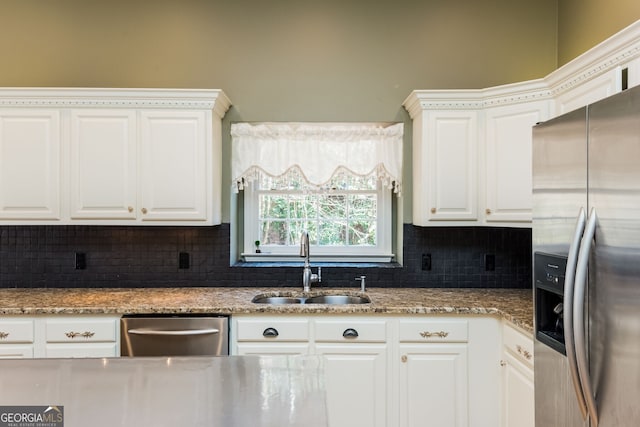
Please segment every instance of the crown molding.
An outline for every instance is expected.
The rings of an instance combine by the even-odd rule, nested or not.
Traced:
[[[554,96],[561,94],[602,74],[640,57],[640,19],[624,29],[610,37],[548,75],[544,79]]]
[[[413,118],[423,110],[440,110],[444,109],[467,110],[480,110],[491,107],[510,105],[542,99],[549,99],[551,95],[548,86],[544,80],[540,79],[481,89],[457,90],[414,90],[402,104]]]
[[[111,88],[0,88],[0,107],[50,107],[59,108],[63,107],[104,108],[139,108],[202,109],[212,110],[218,117],[222,118],[231,105],[230,100],[222,90],[214,89],[179,89]]]
[[[427,110],[437,110],[456,109],[469,110],[508,105],[537,100],[551,99],[602,74],[623,66],[640,57],[640,19],[634,23],[602,42],[578,57],[541,79],[527,81],[481,89],[459,90],[414,90],[402,104],[413,119],[421,112]]]

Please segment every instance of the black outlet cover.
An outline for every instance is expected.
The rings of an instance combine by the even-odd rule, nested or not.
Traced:
[[[190,266],[190,258],[189,253],[185,252],[180,252],[179,255],[179,269],[188,269]]]
[[[78,270],[82,270],[86,269],[86,253],[76,252],[75,255],[75,269]]]
[[[422,254],[422,258],[421,269],[425,271],[427,271],[431,270],[432,266],[432,261],[431,254]]]
[[[495,255],[493,254],[485,254],[485,271],[495,271]]]

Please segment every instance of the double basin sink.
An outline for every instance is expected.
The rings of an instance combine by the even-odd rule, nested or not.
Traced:
[[[264,304],[284,305],[287,304],[323,304],[332,305],[355,304],[367,304],[371,302],[368,296],[359,295],[337,294],[331,294],[327,295],[303,296],[282,296],[260,295],[255,296],[252,300],[253,303]]]

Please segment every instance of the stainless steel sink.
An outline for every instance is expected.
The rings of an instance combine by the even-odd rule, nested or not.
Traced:
[[[286,304],[322,304],[333,305],[356,304],[366,304],[372,301],[366,296],[349,295],[339,294],[334,294],[332,295],[320,295],[308,297],[300,296],[275,296],[257,295],[252,299],[252,303],[281,305]]]
[[[305,300],[305,304],[332,304],[330,305],[339,304],[365,304],[371,302],[369,298],[365,296],[336,295],[322,295],[308,298]]]
[[[304,298],[287,297],[277,296],[260,296],[260,295],[253,298],[252,302],[262,304],[299,304],[304,302]]]

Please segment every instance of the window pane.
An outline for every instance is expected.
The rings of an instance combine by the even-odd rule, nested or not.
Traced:
[[[369,221],[363,220],[361,221],[349,221],[349,245],[370,246],[376,246],[376,221]]]
[[[292,195],[289,199],[289,212],[290,218],[295,219],[300,219],[315,218],[317,215],[317,210],[316,203],[317,197],[314,195]]]
[[[346,222],[332,221],[330,222],[320,222],[319,245],[332,246],[338,245],[343,246],[346,244]]]
[[[377,199],[376,195],[349,195],[349,217],[352,218],[375,219],[377,216],[377,205],[376,201]]]
[[[261,195],[259,199],[260,206],[259,211],[259,217],[262,219],[268,218],[281,219],[285,219],[287,216],[287,197],[280,195]]]
[[[329,194],[325,195],[319,195],[319,204],[320,218],[333,218],[337,219],[346,217],[346,205],[347,197],[342,194]]]
[[[284,221],[261,221],[260,225],[261,245],[286,245],[287,223]]]
[[[299,221],[292,221],[290,224],[290,232],[289,237],[290,245],[296,245],[300,243],[300,238],[303,231],[307,231],[309,234],[309,241],[310,245],[317,245],[317,227],[315,222]]]

